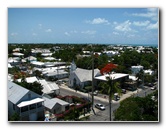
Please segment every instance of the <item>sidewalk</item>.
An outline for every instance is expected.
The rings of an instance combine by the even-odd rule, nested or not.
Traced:
[[[142,90],[140,89],[139,88],[137,92],[137,90],[135,91],[129,91],[125,94],[122,94],[122,96],[120,96],[120,100],[117,101],[113,100],[112,99],[112,103],[118,103],[123,100],[135,94],[136,94]],[[101,95],[100,97],[98,96],[94,96],[94,99],[97,100],[104,102],[108,102],[109,100],[108,99],[108,95]],[[73,92],[76,92],[74,89],[69,88],[69,87],[64,85],[63,83],[60,87],[64,89],[69,90]],[[85,97],[87,97],[87,93],[82,93],[84,92],[77,91],[77,93],[78,93],[84,96]]]
[[[80,119],[91,116],[92,115],[94,114],[91,112],[89,113],[87,113],[84,115],[79,116],[79,120]]]
[[[136,94],[142,90],[143,89],[138,89],[138,92],[137,90],[133,91],[128,91],[126,94],[122,94],[122,96],[120,96],[120,100],[117,101],[113,100],[111,101],[114,103],[120,102],[121,101],[127,98]]]

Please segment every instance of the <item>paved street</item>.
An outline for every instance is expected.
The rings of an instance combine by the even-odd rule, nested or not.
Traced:
[[[109,114],[109,109],[108,96],[104,95],[97,95],[99,96],[94,96],[94,104],[99,103],[103,104],[106,108],[107,109],[103,111],[98,109],[94,107],[95,115],[91,109],[90,115],[90,117],[89,121],[98,121],[102,122],[100,121],[111,122],[108,120],[110,120],[109,116],[110,112]],[[123,96],[121,96],[119,101],[116,101],[112,100],[111,115],[112,113],[112,122],[114,117],[113,115],[113,112],[120,106],[119,102],[131,96],[137,97],[135,96],[144,97],[149,94],[155,91],[156,90],[151,90],[151,88],[149,87],[144,87],[146,88],[142,89],[141,88],[135,91],[127,91],[127,93],[122,95]],[[70,88],[63,84],[60,87],[60,95],[64,96],[67,95],[72,95],[80,97],[85,97],[90,99],[91,101],[91,95],[87,94],[89,93],[85,93],[78,91],[76,92],[75,90]]]

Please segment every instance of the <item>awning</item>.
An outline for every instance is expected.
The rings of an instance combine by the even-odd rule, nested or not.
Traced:
[[[44,99],[40,98],[38,98],[28,101],[24,101],[20,103],[16,106],[20,107],[18,108],[30,105],[41,102],[44,102]]]

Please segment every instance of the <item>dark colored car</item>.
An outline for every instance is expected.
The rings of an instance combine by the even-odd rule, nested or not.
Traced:
[[[126,89],[122,89],[121,93],[122,92],[124,94],[126,94]]]

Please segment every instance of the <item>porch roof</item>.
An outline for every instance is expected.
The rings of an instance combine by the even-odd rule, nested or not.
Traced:
[[[16,106],[20,107],[18,108],[26,106],[37,103],[42,102],[44,102],[44,99],[40,98],[35,98],[35,99],[28,101],[24,101],[20,103]]]

